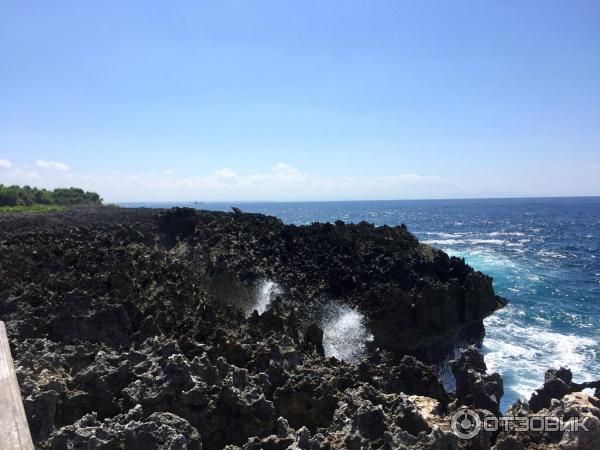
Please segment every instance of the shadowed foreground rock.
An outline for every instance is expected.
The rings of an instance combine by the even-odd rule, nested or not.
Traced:
[[[482,354],[474,347],[470,347],[463,351],[459,358],[451,362],[451,366],[456,382],[456,397],[459,404],[476,409],[484,409],[492,412],[496,415],[500,414],[499,402],[503,394],[503,382],[498,373],[487,374],[487,368]]]
[[[535,391],[528,402],[516,402],[506,414],[527,418],[540,417],[561,418],[566,430],[552,431],[520,431],[512,430],[503,432],[499,435],[495,449],[500,450],[508,450],[531,449],[591,450],[600,449],[600,399],[595,395],[579,392],[583,389],[600,386],[600,380],[581,384],[572,382],[572,372],[568,369],[562,367],[558,369],[551,369],[546,372],[544,385]],[[567,425],[575,421],[581,423],[585,428]]]
[[[485,435],[472,441],[461,441],[451,432],[449,418],[460,405],[496,412],[503,385],[497,375],[487,375],[480,355],[471,348],[453,365],[457,379],[457,395],[445,392],[434,370],[413,355],[436,357],[437,348],[454,344],[459,334],[468,339],[470,330],[482,330],[481,320],[505,303],[492,292],[491,279],[444,253],[421,244],[403,227],[374,227],[368,224],[315,224],[304,227],[287,226],[277,219],[254,214],[205,212],[181,209],[165,211],[102,208],[73,210],[62,214],[0,216],[0,318],[6,322],[32,435],[39,449],[275,449],[408,448],[423,449],[490,448],[496,436]],[[324,355],[323,314],[333,300],[360,312],[373,339],[360,361],[352,365]],[[251,313],[256,301],[256,286],[267,279],[279,286],[264,314]],[[522,440],[520,436],[505,436],[504,441]]]

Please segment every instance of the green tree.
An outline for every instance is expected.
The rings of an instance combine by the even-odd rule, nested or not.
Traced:
[[[0,206],[20,206],[43,205],[59,205],[63,206],[74,205],[101,205],[102,199],[97,193],[85,191],[79,188],[58,188],[51,191],[28,186],[12,186],[6,187],[0,184]]]
[[[16,206],[18,201],[18,196],[16,190],[9,187],[5,187],[0,184],[0,206]]]

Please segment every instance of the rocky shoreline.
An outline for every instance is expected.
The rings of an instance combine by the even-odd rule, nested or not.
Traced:
[[[549,370],[544,384],[527,403],[517,402],[509,412],[517,416],[552,415],[568,418],[585,417],[589,431],[482,431],[471,439],[460,439],[451,428],[451,417],[464,406],[481,415],[500,416],[499,402],[503,392],[501,376],[487,373],[483,358],[475,347],[467,347],[451,365],[456,381],[456,392],[446,392],[431,364],[458,345],[481,343],[484,318],[507,303],[493,292],[491,279],[458,259],[420,243],[405,227],[375,227],[367,223],[343,224],[286,225],[276,218],[239,212],[225,213],[183,209],[163,210],[107,208],[84,208],[43,215],[13,214],[0,216],[0,319],[6,323],[30,428],[38,449],[345,449],[600,449],[600,399],[580,390],[600,387],[597,383],[575,384],[568,369]],[[370,335],[364,342],[344,341],[333,345],[365,346],[357,361],[343,361],[331,354],[328,307],[340,304]],[[267,280],[274,287],[264,308],[257,308],[256,287]]]

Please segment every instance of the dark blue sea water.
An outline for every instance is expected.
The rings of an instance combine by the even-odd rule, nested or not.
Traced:
[[[489,370],[501,372],[505,385],[504,408],[520,397],[528,397],[535,388],[541,386],[545,369],[562,365],[572,368],[576,382],[600,377],[600,197],[588,198],[384,201],[282,203],[235,203],[176,204],[212,210],[229,210],[232,205],[249,212],[259,212],[276,216],[288,223],[305,224],[317,221],[332,221],[340,219],[349,222],[367,221],[379,225],[397,225],[403,223],[420,239],[453,255],[463,257],[474,268],[493,276],[495,290],[510,301],[510,305],[486,320],[485,357]],[[175,206],[171,204],[145,204],[145,206]],[[140,204],[127,204],[123,206],[140,206]]]

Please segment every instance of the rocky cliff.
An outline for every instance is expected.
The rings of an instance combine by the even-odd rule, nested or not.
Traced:
[[[446,345],[481,339],[482,319],[506,303],[493,292],[490,278],[470,268],[461,260],[419,243],[404,227],[377,227],[367,224],[316,224],[300,227],[286,225],[275,218],[238,212],[224,213],[177,209],[165,211],[99,208],[44,215],[8,215],[0,217],[0,319],[6,322],[30,426],[38,449],[229,449],[424,448],[491,448],[498,436],[484,433],[475,440],[460,440],[450,429],[450,416],[461,405],[497,414],[503,383],[497,375],[487,375],[482,357],[472,348],[452,365],[457,381],[457,393],[446,393],[432,368],[417,358],[433,360]],[[332,303],[360,318],[365,349],[352,364],[331,356],[329,323]],[[501,442],[511,442],[523,443],[524,436],[506,434]],[[266,297],[258,286],[271,285]]]

